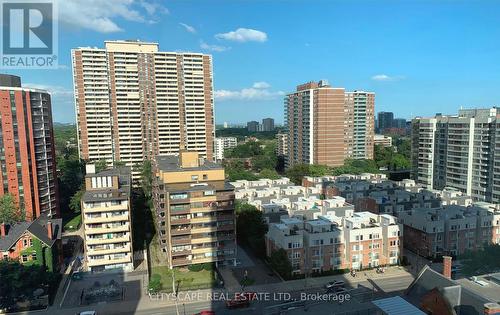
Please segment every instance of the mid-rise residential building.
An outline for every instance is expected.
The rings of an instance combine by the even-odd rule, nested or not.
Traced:
[[[339,269],[352,269],[357,270],[365,268],[371,268],[381,265],[389,265],[398,264],[402,254],[402,243],[400,239],[403,229],[402,225],[398,224],[396,218],[389,215],[376,215],[372,213],[348,211],[339,215],[334,208],[325,215],[313,220],[302,219],[296,217],[282,218],[280,223],[271,223],[266,238],[266,248],[268,257],[277,249],[284,249],[287,253],[291,262],[293,274],[313,273]]]
[[[132,239],[131,176],[130,167],[119,167],[96,172],[93,164],[87,164],[86,168],[87,172],[85,179],[85,192],[81,199],[82,222],[84,229],[84,239],[85,261],[84,265],[88,271],[96,272],[114,269],[121,269],[127,271],[132,271],[134,267]]]
[[[47,91],[33,88],[22,88],[20,77],[2,74],[0,79],[0,195],[12,194],[19,206],[25,210],[27,220],[31,221],[44,215],[48,218],[59,216],[59,203],[56,172],[56,164],[52,118],[51,97]]]
[[[288,134],[284,133],[277,133],[276,136],[277,145],[276,150],[276,154],[279,156],[287,156],[288,152]]]
[[[458,115],[448,116],[438,115],[432,118],[415,118],[412,122],[412,162],[414,179],[423,186],[432,189],[442,189],[447,186],[456,188],[477,200],[500,202],[500,163],[500,122],[499,118],[500,113],[496,107],[489,109],[480,109],[460,110]]]
[[[62,219],[49,218],[42,216],[30,222],[26,221],[10,224],[0,223],[0,259],[4,259],[15,260],[22,264],[45,266],[51,272],[57,272],[63,264],[62,231]]]
[[[374,145],[380,145],[384,147],[391,147],[392,145],[392,137],[383,135],[379,135],[378,134],[374,135]]]
[[[487,244],[500,244],[500,208],[495,205],[482,202],[469,207],[454,205],[445,206],[429,209],[421,208],[399,213],[399,217],[400,223],[404,224],[404,245],[405,247],[422,256],[429,257],[438,257],[444,255],[460,255],[469,250],[476,250]]]
[[[214,127],[212,59],[210,55],[195,53],[161,52],[157,43],[134,41],[105,41],[105,49],[86,47],[72,49],[73,76],[78,134],[79,155],[82,159],[91,161],[104,160],[111,164],[115,161],[121,161],[130,167],[161,154],[177,154],[181,147],[198,152],[209,160],[213,158]]]
[[[160,245],[166,256],[166,263],[170,268],[202,263],[229,264],[234,262],[236,251],[235,218],[234,207],[235,196],[233,186],[226,182],[224,168],[220,165],[199,157],[197,152],[181,151],[178,156],[158,156],[155,161],[155,176],[153,194],[153,199],[157,217],[157,227]]]
[[[285,96],[285,126],[288,137],[288,152],[286,163],[288,167],[297,164],[324,164],[330,166],[341,166],[346,158],[373,158],[374,112],[374,93],[361,91],[345,92],[344,88],[334,88],[324,81],[306,83],[298,86],[296,91]]]
[[[248,122],[247,123],[247,131],[250,132],[256,132],[260,131],[260,126],[259,122],[255,121],[250,121]]]
[[[226,149],[228,149],[233,148],[237,146],[237,138],[235,137],[216,137],[215,140],[215,146],[214,144],[215,150],[215,159],[216,161],[220,161],[225,158],[224,157],[224,153]]]
[[[267,132],[273,131],[275,127],[274,124],[274,119],[272,118],[264,118],[262,121],[262,131]]]
[[[394,117],[394,113],[392,112],[387,112],[381,111],[383,112],[378,112],[377,117],[377,123],[378,123],[377,127],[377,131],[380,133],[384,132],[387,129],[389,129],[393,127]]]

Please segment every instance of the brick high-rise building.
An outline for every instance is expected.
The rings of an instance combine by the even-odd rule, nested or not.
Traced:
[[[19,77],[8,75],[0,75],[0,191],[0,196],[9,193],[13,195],[18,203],[25,211],[27,220],[31,221],[43,214],[48,217],[59,216],[59,206],[56,171],[54,140],[51,107],[51,96],[46,90],[21,87],[21,81]]]
[[[310,164],[324,164],[330,166],[341,166],[346,158],[364,158],[373,159],[374,113],[374,93],[360,91],[346,92],[344,88],[333,88],[324,81],[318,82],[311,82],[297,86],[297,91],[289,94],[285,97],[285,126],[288,137],[288,143],[287,166],[301,163]]]
[[[105,49],[91,48],[80,48],[72,50],[73,70],[79,151],[82,159],[94,161],[104,159],[110,164],[114,161],[124,161],[128,167],[160,154],[177,154],[180,148],[196,151],[209,160],[213,158],[214,127],[212,59],[210,55],[192,53],[160,52],[157,43],[133,41],[105,41]]]

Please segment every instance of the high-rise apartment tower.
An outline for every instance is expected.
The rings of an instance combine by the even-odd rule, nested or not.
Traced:
[[[210,55],[194,53],[160,52],[157,43],[134,41],[106,41],[104,49],[86,47],[72,50],[72,56],[79,152],[82,159],[93,161],[105,159],[110,164],[114,161],[121,161],[132,167],[146,159],[152,159],[159,154],[177,154],[180,148],[196,151],[209,160],[213,158],[214,123],[213,98],[212,59]]]

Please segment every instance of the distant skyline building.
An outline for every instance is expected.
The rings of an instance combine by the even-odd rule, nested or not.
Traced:
[[[215,157],[216,161],[220,161],[224,158],[224,154],[226,150],[237,146],[237,138],[235,137],[216,137],[215,140]]]
[[[247,123],[247,128],[248,132],[256,132],[260,131],[260,126],[259,122],[255,121],[250,121],[248,122]]]
[[[429,189],[442,189],[446,187],[453,187],[470,196],[475,200],[480,200],[490,202],[500,202],[500,119],[500,111],[496,108],[488,109],[460,109],[458,115],[443,115],[439,114],[431,118],[424,118],[418,117],[412,120],[412,155],[413,177],[420,184]]]
[[[346,158],[364,158],[373,159],[374,113],[374,93],[360,91],[346,92],[344,88],[333,88],[325,81],[318,82],[311,82],[297,86],[296,92],[290,93],[285,97],[285,126],[288,137],[288,154],[286,160],[287,167],[297,164],[322,164],[330,166],[338,166],[343,165]]]
[[[273,131],[275,127],[274,123],[274,119],[272,118],[264,118],[262,121],[262,131],[267,132]]]
[[[391,147],[392,145],[392,137],[383,135],[375,134],[374,137],[374,145],[380,145],[384,147]]]
[[[197,151],[204,157],[212,160],[214,136],[213,82],[212,55],[193,53],[161,52],[157,43],[134,41],[105,41],[105,49],[85,47],[72,49],[72,58],[79,153],[82,159],[90,161],[105,160],[110,164],[114,161],[122,161],[129,167],[160,154],[177,154],[180,148]]]
[[[53,128],[51,101],[51,95],[45,90],[21,87],[21,77],[10,75],[0,74],[0,197],[8,193],[13,195],[19,206],[25,210],[27,220],[31,221],[43,215],[49,217],[60,215]]]
[[[393,121],[393,126],[391,127],[401,129],[406,129],[406,123],[407,123],[406,119],[402,118],[395,118]]]
[[[381,111],[383,112],[378,112],[377,117],[377,123],[378,121],[377,129],[379,133],[383,132],[386,129],[393,128],[394,114],[393,112],[387,112]]]

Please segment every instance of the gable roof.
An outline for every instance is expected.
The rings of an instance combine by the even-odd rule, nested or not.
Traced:
[[[7,251],[11,249],[30,225],[30,222],[20,222],[10,225],[6,225],[7,235],[2,237],[0,235],[0,251]]]
[[[0,237],[0,251],[7,251],[11,249],[16,243],[23,234],[27,231],[49,247],[52,247],[55,242],[59,239],[61,239],[62,231],[62,219],[50,219],[52,225],[53,237],[51,240],[48,236],[48,232],[47,225],[49,219],[45,217],[40,217],[35,220],[31,222],[19,222],[9,226],[7,231],[7,235],[3,237]]]
[[[457,314],[464,315],[475,315],[484,314],[484,303],[495,302],[483,297],[462,286],[456,281],[444,277],[441,273],[437,272],[426,265],[410,285],[405,292],[405,299],[414,305],[419,306],[422,299],[428,292],[434,289],[438,289]]]

